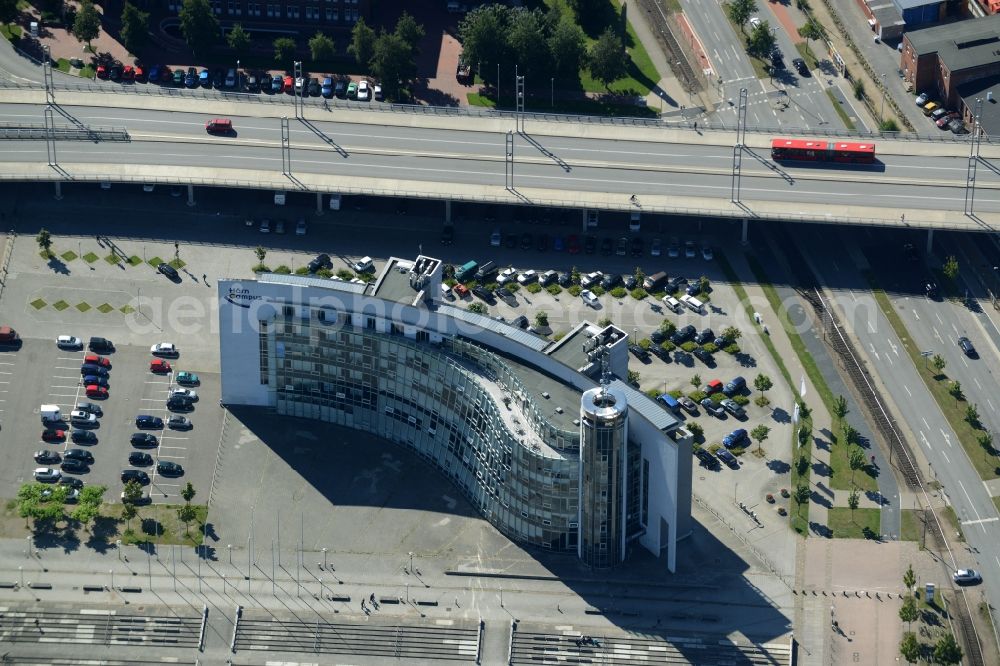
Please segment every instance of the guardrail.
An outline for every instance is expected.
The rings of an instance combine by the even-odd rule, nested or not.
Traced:
[[[359,110],[399,114],[502,119],[534,121],[552,123],[576,123],[641,127],[689,129],[695,122],[684,117],[665,116],[658,118],[649,118],[555,113],[529,110],[521,115],[514,111],[469,107],[451,107],[373,102],[369,103],[334,98],[330,99],[307,97],[302,101],[311,108],[322,109],[325,103],[331,112],[338,109]],[[91,92],[103,94],[143,95],[262,104],[285,107],[294,107],[295,97],[283,93],[277,94],[234,92],[205,89],[174,88],[155,84],[101,82],[82,80],[78,83],[71,83],[55,86],[55,92]],[[937,143],[967,143],[972,135],[956,135],[949,132],[944,133],[890,132],[838,130],[830,127],[814,128],[803,127],[787,129],[747,127],[747,133],[772,136],[776,134],[806,136],[929,141]],[[41,83],[26,84],[0,79],[0,88],[31,90],[45,90]],[[733,128],[699,119],[698,130],[732,132]],[[984,135],[983,142],[990,144],[1000,141]]]
[[[128,142],[132,139],[125,128],[80,126],[67,126],[55,127],[50,130],[43,124],[26,124],[0,123],[0,139],[15,140],[45,140],[51,138],[56,140],[111,141]]]

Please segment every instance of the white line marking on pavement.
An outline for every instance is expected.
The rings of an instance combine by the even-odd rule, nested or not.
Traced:
[[[941,453],[942,455],[945,459],[948,464],[950,464],[950,461],[947,456],[945,452],[942,449]]]
[[[991,411],[996,411],[994,406],[992,402],[989,398],[987,398],[987,402]]]
[[[930,429],[929,426],[928,421],[927,423],[926,418],[922,417],[921,418],[925,426],[928,430]]]
[[[958,482],[969,503],[970,507],[976,516],[976,520],[980,522],[981,518],[978,512],[967,491],[965,488],[963,483],[959,480]]]
[[[953,446],[952,445],[950,441],[950,436],[942,429],[940,429],[942,436],[945,440],[949,447]]]
[[[944,325],[942,324],[944,323],[939,313],[935,311],[935,315],[940,324]]]
[[[911,392],[908,388],[904,383],[903,387],[906,391],[910,397],[912,397],[912,393]]]
[[[991,517],[989,518],[985,518],[977,520],[972,520],[962,521],[962,525],[968,525],[981,524],[985,523],[990,522],[1000,521],[1000,518],[996,517]]]
[[[944,342],[940,334],[936,328],[937,327],[932,327],[932,328],[934,332],[934,336],[937,340],[943,344]]]
[[[916,310],[914,308],[912,311],[915,318],[919,321],[919,316]]]
[[[930,449],[930,445],[928,440],[924,432],[919,430],[919,434],[922,441],[925,446],[929,449]]]
[[[977,387],[978,387],[981,391],[983,387],[982,386],[978,379],[974,377],[974,381]]]

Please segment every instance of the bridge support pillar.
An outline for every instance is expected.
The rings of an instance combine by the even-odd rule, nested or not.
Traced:
[[[322,216],[324,211],[323,210],[323,192],[316,192],[316,216]]]
[[[187,204],[190,208],[196,205],[194,195],[194,188],[192,184],[187,185],[188,195]]]
[[[60,201],[63,197],[61,193],[61,181],[54,181],[55,190],[55,194],[54,196],[55,200]]]
[[[748,222],[749,222],[748,218],[743,218],[742,221],[741,244],[747,245],[748,241]]]
[[[588,230],[587,225],[587,209],[581,209],[581,233],[586,234]]]
[[[448,225],[452,223],[452,202],[449,200],[445,200],[445,221]]]
[[[926,246],[926,252],[928,255],[932,254],[933,240],[934,229],[928,229]]]

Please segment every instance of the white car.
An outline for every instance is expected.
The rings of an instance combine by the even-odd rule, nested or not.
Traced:
[[[982,579],[981,575],[978,571],[970,569],[961,569],[954,572],[953,579],[956,584],[973,584],[980,583]]]
[[[70,420],[73,425],[78,425],[85,424],[89,425],[97,423],[97,416],[87,411],[79,410],[71,411]]]
[[[193,401],[198,400],[198,396],[195,390],[184,388],[175,388],[170,391],[170,397],[180,397],[187,398]]]
[[[930,101],[929,94],[925,92],[918,95],[915,100],[916,106],[922,107]]]
[[[175,356],[179,354],[179,351],[173,343],[163,342],[153,345],[150,349],[151,354],[161,356]]]
[[[689,259],[695,258],[696,254],[696,247],[693,241],[686,241],[684,251],[685,257]]]
[[[58,481],[61,477],[61,472],[52,468],[44,467],[34,469],[33,475],[35,480],[41,482],[53,482]]]
[[[538,276],[535,270],[528,270],[518,275],[517,280],[518,284],[524,285],[528,284],[537,280]]]
[[[655,257],[661,256],[661,248],[662,246],[660,238],[654,238],[651,244],[650,251],[650,256]]]
[[[83,339],[74,336],[64,335],[57,336],[57,346],[62,349],[78,350],[83,348]]]
[[[450,287],[446,283],[442,282],[440,286],[442,294],[442,296],[448,300],[453,300],[456,298],[452,292]]]
[[[599,303],[599,299],[594,293],[589,290],[584,290],[579,293],[582,299],[588,306],[596,308]]]
[[[295,232],[296,235],[306,235],[307,227],[305,218],[300,218],[297,222]]]
[[[370,272],[374,270],[374,264],[373,260],[370,256],[366,256],[353,264],[352,267],[354,271],[359,273]]]
[[[383,92],[381,84],[374,84],[372,89],[373,91],[373,96],[374,100],[379,101],[383,101]]]
[[[587,288],[599,284],[604,277],[603,273],[599,271],[596,271],[585,275],[581,278],[580,283],[581,287]]]
[[[707,261],[712,261],[714,258],[714,254],[712,248],[708,246],[703,246],[701,251],[703,259]]]
[[[366,80],[361,80],[358,85],[357,90],[357,101],[370,101],[371,95],[371,88],[369,82]]]
[[[490,239],[490,243],[491,247],[500,247],[501,243],[501,232],[498,230],[494,230],[491,235]]]
[[[504,285],[510,282],[516,278],[517,274],[516,270],[512,267],[508,267],[510,268],[505,269],[499,273],[496,279],[497,284]]]

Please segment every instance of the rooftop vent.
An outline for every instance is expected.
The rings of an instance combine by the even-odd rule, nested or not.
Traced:
[[[563,408],[561,407],[556,407],[555,410],[556,413],[561,414],[564,412]]]
[[[550,394],[547,392],[542,392],[541,394],[545,399],[549,399],[550,398]]]

